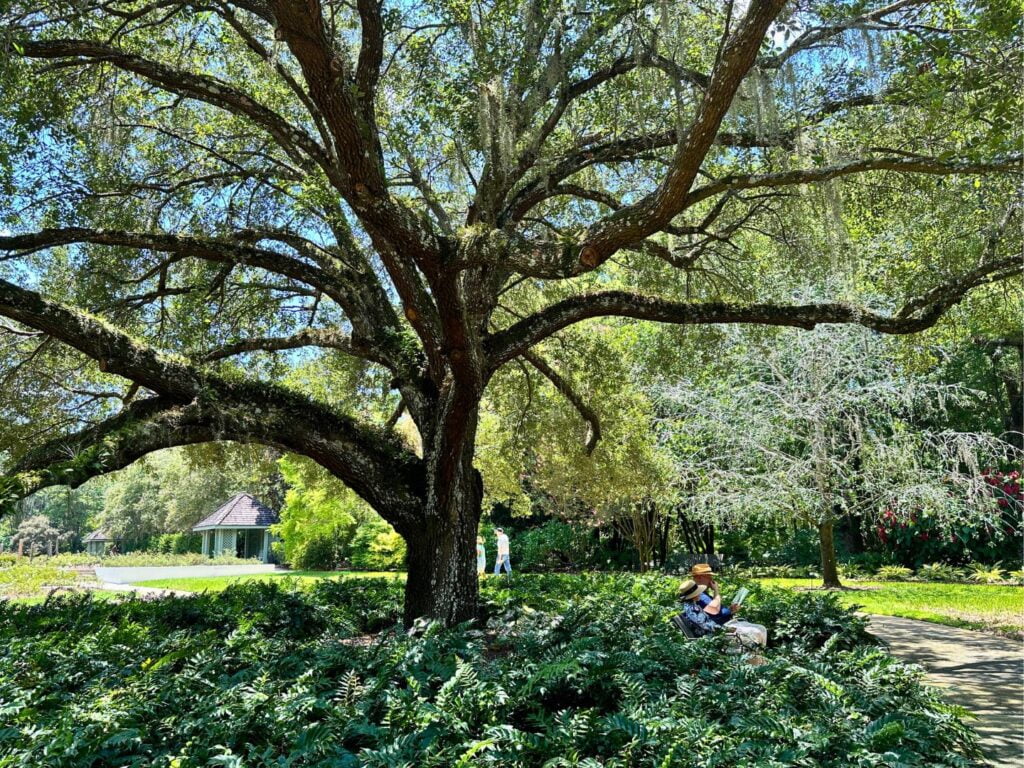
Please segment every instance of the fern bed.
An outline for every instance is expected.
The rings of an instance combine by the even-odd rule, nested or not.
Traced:
[[[482,616],[476,624],[448,630],[423,625],[412,636],[399,629],[402,584],[392,579],[321,580],[304,585],[256,581],[193,597],[102,603],[79,595],[41,605],[0,604],[0,767],[21,766],[291,766],[346,767],[597,766],[964,766],[977,754],[974,735],[936,692],[922,684],[920,671],[896,662],[873,643],[862,620],[827,594],[755,590],[748,602],[750,616],[767,624],[774,643],[760,666],[726,652],[720,639],[686,641],[668,626],[677,582],[661,576],[594,575],[520,576],[484,583]]]

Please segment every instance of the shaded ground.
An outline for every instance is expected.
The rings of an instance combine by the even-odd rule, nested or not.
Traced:
[[[1020,768],[1024,763],[1024,645],[1018,640],[893,616],[872,615],[870,630],[890,646],[892,654],[903,661],[919,664],[927,671],[930,682],[944,689],[946,698],[976,714],[978,718],[973,725],[981,736],[983,750],[993,765],[1002,768]]]

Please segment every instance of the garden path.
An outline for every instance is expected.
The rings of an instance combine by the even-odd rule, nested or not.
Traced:
[[[903,661],[919,664],[926,670],[930,682],[943,689],[947,700],[973,712],[978,718],[973,724],[981,738],[982,749],[992,765],[1001,768],[1020,768],[1024,763],[1024,645],[1018,640],[916,620],[892,616],[870,615],[870,631],[888,644],[893,655]]]

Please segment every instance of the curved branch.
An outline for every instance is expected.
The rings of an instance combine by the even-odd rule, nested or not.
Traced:
[[[882,170],[904,173],[917,173],[933,175],[950,175],[966,173],[1021,171],[1022,154],[1015,154],[985,162],[962,160],[942,160],[930,157],[884,157],[864,159],[836,165],[817,168],[795,170],[769,174],[756,174],[727,176],[693,190],[687,197],[688,206],[723,192],[754,188],[788,186],[825,181],[844,176]]]
[[[211,362],[247,352],[262,351],[278,351],[313,346],[334,349],[365,359],[373,351],[360,348],[357,353],[351,337],[334,329],[318,328],[307,328],[293,335],[284,337],[267,337],[246,339],[211,350],[199,356],[198,360],[202,362]]]
[[[211,76],[188,72],[126,52],[114,46],[87,40],[62,39],[41,41],[25,41],[19,44],[25,56],[38,59],[75,59],[87,62],[105,62],[125,71],[134,73],[170,92],[201,101],[249,119],[269,133],[294,162],[304,165],[304,159],[309,158],[326,169],[330,167],[325,150],[311,136],[296,128],[275,112],[225,82]]]
[[[343,306],[346,299],[337,276],[276,251],[244,245],[228,240],[218,240],[182,235],[74,227],[46,229],[28,234],[0,236],[0,251],[31,251],[63,245],[86,243],[98,245],[128,247],[176,254],[182,257],[191,257],[213,262],[249,265],[296,280],[322,291]]]
[[[1024,265],[1019,255],[983,264],[968,273],[933,288],[921,296],[910,300],[893,316],[845,303],[822,303],[801,305],[702,303],[687,303],[617,291],[584,294],[560,301],[491,336],[485,344],[494,370],[561,329],[586,319],[603,316],[617,316],[676,324],[751,323],[812,329],[818,324],[855,323],[887,334],[906,334],[918,332],[934,325],[945,311],[960,302],[972,288],[1020,273]]]
[[[101,320],[81,312],[45,300],[38,294],[0,278],[0,315],[47,334],[73,347],[97,362],[101,371],[120,375],[158,393],[179,401],[192,399],[203,389],[204,383],[202,375],[177,359],[164,355],[140,343]]]
[[[552,384],[573,406],[588,426],[585,442],[585,450],[588,455],[592,454],[601,437],[601,427],[599,418],[596,412],[590,408],[578,393],[571,386],[568,381],[559,374],[541,357],[530,351],[524,351],[521,356],[549,380]]]
[[[55,483],[73,474],[77,483],[120,467],[117,463],[169,445],[224,439],[264,443],[309,456],[336,475],[396,526],[420,514],[424,489],[422,461],[403,447],[397,435],[355,421],[301,394],[271,383],[230,381],[159,353],[100,320],[44,299],[36,293],[0,279],[0,315],[51,335],[97,361],[101,369],[124,377],[157,393],[157,397],[128,406],[126,412],[69,440],[51,442],[49,451],[35,452],[4,486],[8,495]],[[164,412],[176,414],[171,422],[156,421],[160,429],[136,429]],[[85,450],[83,446],[104,444],[114,439],[111,463],[104,457],[102,446]],[[76,446],[88,454],[67,466],[69,448],[74,455]],[[33,479],[26,472],[43,472],[43,480]]]
[[[75,488],[94,477],[121,469],[147,454],[168,447],[193,444],[217,439],[210,428],[197,420],[195,407],[182,405],[160,397],[151,397],[131,404],[114,417],[75,433],[53,439],[25,454],[6,476],[0,477],[0,511],[13,502],[46,487],[60,485]]]

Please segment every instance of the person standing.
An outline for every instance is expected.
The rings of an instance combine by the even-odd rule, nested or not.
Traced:
[[[512,572],[510,561],[510,552],[509,539],[502,528],[495,528],[496,535],[497,555],[494,570],[494,575],[499,575],[501,571],[502,566],[504,566],[506,573],[510,576]]]
[[[486,569],[486,552],[483,537],[478,535],[476,548],[478,577],[483,575]]]

